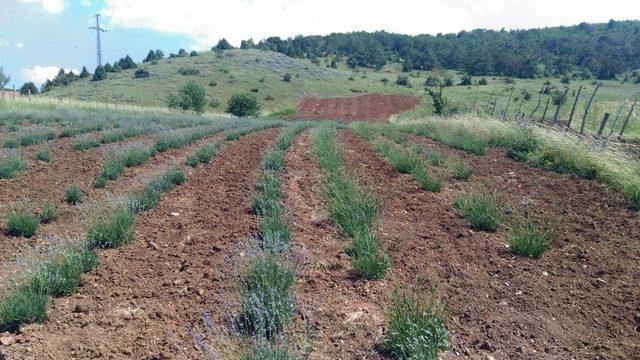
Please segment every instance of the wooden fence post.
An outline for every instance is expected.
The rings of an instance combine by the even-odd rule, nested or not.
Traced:
[[[610,113],[605,113],[605,114],[601,122],[597,135],[600,136],[601,136],[603,131],[610,116]]]
[[[636,96],[629,112],[624,122],[620,132],[618,136],[618,138],[621,138],[626,128],[634,110],[637,103],[638,97],[640,95],[636,95]]]
[[[580,128],[580,135],[583,135],[585,126],[586,120],[588,116],[589,110],[592,104],[594,98],[598,90],[601,86],[603,82],[599,82],[594,91],[588,103],[584,113]]]
[[[534,109],[527,119],[527,122],[530,122],[534,114],[536,113],[540,106],[541,105],[542,97],[545,94],[547,87],[546,85],[540,93],[537,103],[536,107]]]
[[[553,126],[557,125],[559,112],[562,105],[567,94],[568,94],[569,88],[567,87],[564,92],[557,105],[553,120],[552,124]]]
[[[576,98],[572,107],[569,119],[566,126],[566,129],[570,129],[571,124],[578,100],[579,100],[580,94],[583,87],[583,85],[581,85],[577,93]]]
[[[505,120],[507,114],[508,108],[509,108],[512,97],[512,96],[515,86],[512,86],[506,106],[502,115],[502,119]]]
[[[541,120],[541,121],[543,124],[546,116],[550,101],[550,97],[548,97],[547,100],[543,114]]]
[[[626,99],[620,107],[612,124],[610,128],[610,130],[604,141],[602,146],[605,147],[607,146],[612,135],[615,130],[615,128],[621,115],[629,100],[630,99]]]
[[[478,94],[480,86],[478,84],[477,89],[474,97],[472,111],[474,115],[477,114],[476,110],[476,106]]]

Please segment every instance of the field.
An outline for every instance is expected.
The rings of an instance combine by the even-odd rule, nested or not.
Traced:
[[[59,99],[93,101],[111,109],[124,104],[151,107],[164,107],[167,95],[177,92],[189,79],[195,81],[204,87],[209,105],[205,110],[214,113],[223,113],[230,95],[239,92],[253,92],[261,102],[263,115],[288,113],[295,109],[301,100],[308,97],[356,96],[363,93],[410,94],[418,96],[422,105],[410,114],[415,117],[432,116],[433,108],[431,99],[425,90],[425,82],[430,76],[441,79],[451,78],[452,86],[445,87],[443,91],[449,102],[461,112],[470,112],[477,91],[476,111],[483,114],[492,114],[495,108],[499,112],[506,108],[510,92],[514,88],[512,99],[507,112],[508,117],[514,117],[519,109],[528,117],[538,105],[538,93],[545,87],[562,92],[566,86],[570,89],[558,115],[560,120],[567,121],[579,87],[583,86],[575,112],[574,123],[581,121],[585,106],[595,87],[595,80],[569,80],[568,84],[563,83],[560,78],[510,79],[508,84],[503,77],[485,76],[488,85],[476,85],[484,77],[473,77],[472,85],[460,85],[464,73],[457,71],[414,71],[402,74],[402,64],[390,63],[378,70],[363,68],[350,69],[344,62],[339,62],[336,69],[329,67],[329,58],[320,58],[316,64],[309,60],[290,58],[280,53],[256,50],[230,50],[221,52],[203,52],[195,57],[183,57],[160,60],[157,64],[143,63],[139,67],[149,70],[151,77],[143,79],[134,79],[134,69],[108,74],[107,80],[92,82],[87,79],[74,82],[67,86],[57,87],[43,96]],[[606,111],[615,117],[621,104],[628,99],[633,102],[633,97],[640,89],[632,78],[604,81],[587,116],[586,129],[595,133]],[[636,139],[640,138],[640,117],[636,110],[626,131],[627,138]],[[538,121],[542,118],[547,99],[546,95],[533,118]],[[552,100],[544,119],[549,121],[554,117],[555,107]],[[409,86],[395,84],[399,75],[407,75]],[[180,69],[196,70],[194,75],[180,75]],[[282,81],[285,74],[291,74],[291,82]],[[524,100],[523,91],[528,91],[530,98]],[[617,125],[618,132],[622,125],[620,120]]]
[[[472,114],[445,118],[419,115],[419,108],[393,118],[394,123],[348,121],[343,107],[320,109],[309,116],[317,121],[199,115],[133,107],[105,110],[96,103],[41,101],[5,104],[0,115],[0,213],[0,359],[115,358],[344,359],[363,358],[633,358],[640,351],[639,252],[640,228],[640,162],[617,141],[602,149],[601,143],[543,126],[528,126]],[[385,109],[383,96],[374,96],[363,109]],[[343,122],[318,121],[323,117]]]

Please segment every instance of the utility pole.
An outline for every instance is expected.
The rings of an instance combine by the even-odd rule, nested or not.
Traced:
[[[97,14],[95,15],[96,21],[96,26],[94,27],[89,28],[91,29],[95,29],[96,31],[96,37],[97,59],[97,66],[101,66],[102,64],[101,48],[101,44],[100,33],[102,32],[106,32],[107,30],[100,27],[99,19],[100,15],[101,14]]]

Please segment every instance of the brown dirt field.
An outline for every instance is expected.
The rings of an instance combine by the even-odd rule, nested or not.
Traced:
[[[296,140],[286,157],[284,180],[284,203],[289,214],[293,243],[297,253],[303,254],[304,261],[299,270],[299,284],[295,290],[302,307],[310,310],[313,328],[314,348],[309,359],[349,359],[378,357],[373,349],[375,332],[383,322],[383,312],[379,295],[387,292],[385,283],[381,281],[372,282],[356,278],[353,272],[351,263],[344,252],[346,241],[332,224],[325,212],[326,207],[323,203],[321,189],[321,173],[316,158],[312,152],[313,144],[309,133],[303,133]]]
[[[241,138],[238,142],[222,148],[212,162],[198,167],[187,182],[165,195],[157,208],[138,217],[134,242],[117,250],[100,251],[100,265],[82,278],[84,283],[77,294],[66,298],[55,299],[47,321],[41,325],[35,324],[24,326],[16,337],[18,344],[2,349],[9,359],[109,358],[123,359],[127,358],[158,359],[182,357],[191,359],[198,356],[186,330],[186,326],[199,320],[204,310],[215,309],[222,312],[222,300],[219,295],[224,286],[233,286],[234,282],[229,278],[232,270],[224,264],[229,250],[255,230],[255,217],[246,211],[257,179],[262,154],[277,134],[277,130],[268,130]]]
[[[59,217],[49,224],[41,224],[36,235],[30,239],[8,236],[4,232],[0,234],[0,266],[4,262],[13,260],[34,249],[39,252],[46,251],[47,247],[57,244],[49,239],[50,234],[76,234],[82,231],[83,219],[82,214],[84,210],[83,205],[68,205],[64,198],[64,192],[67,185],[75,181],[85,193],[85,202],[98,201],[111,194],[122,194],[141,186],[158,173],[172,166],[183,164],[187,156],[201,146],[203,142],[222,139],[222,135],[217,135],[202,139],[180,149],[174,149],[158,154],[142,165],[126,169],[118,179],[109,181],[105,189],[98,189],[93,186],[94,180],[99,176],[108,145],[82,152],[72,149],[73,139],[61,139],[51,150],[53,160],[49,163],[39,163],[29,168],[27,172],[18,174],[12,179],[0,180],[3,186],[0,190],[1,203],[5,206],[10,206],[23,198],[28,199],[37,210],[44,201],[52,201],[59,210]],[[147,135],[114,145],[119,146],[132,142],[139,142],[152,146],[155,135]],[[0,224],[5,223],[3,217]]]
[[[358,96],[341,98],[316,98],[310,97],[302,99],[298,106],[298,113],[292,117],[297,119],[314,120],[321,120],[325,119],[336,120],[343,122],[359,120],[367,121],[386,122],[390,116],[407,111],[418,105],[420,101],[418,97],[411,95],[396,95],[367,94]]]
[[[538,260],[512,256],[505,247],[505,233],[473,232],[453,208],[455,194],[470,185],[463,182],[448,183],[442,193],[432,194],[419,189],[411,176],[399,174],[363,140],[349,132],[340,132],[342,143],[352,149],[345,160],[354,170],[370,180],[374,188],[386,201],[383,243],[392,261],[389,281],[407,284],[422,283],[439,288],[447,305],[447,322],[451,334],[451,351],[444,357],[503,358],[610,358],[623,359],[636,357],[640,347],[640,333],[634,318],[640,309],[640,291],[636,285],[640,279],[640,253],[637,246],[640,235],[640,220],[635,213],[625,210],[621,197],[596,183],[532,168],[505,158],[502,151],[493,148],[486,157],[468,155],[424,139],[412,138],[449,154],[456,154],[471,162],[475,172],[471,183],[488,182],[491,188],[502,190],[508,202],[517,207],[525,200],[537,204],[529,207],[544,219],[554,219],[556,231],[553,247]]]

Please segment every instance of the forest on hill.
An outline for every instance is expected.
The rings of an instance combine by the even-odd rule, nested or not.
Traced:
[[[597,24],[582,23],[578,25],[538,29],[501,31],[479,29],[468,32],[462,31],[456,34],[421,35],[413,36],[380,31],[371,33],[367,32],[338,33],[322,36],[301,36],[285,39],[271,37],[256,43],[251,40],[242,41],[241,47],[266,49],[279,52],[292,57],[314,58],[332,56],[345,57],[348,65],[380,68],[390,61],[402,61],[404,70],[462,69],[473,75],[484,75],[491,74],[523,78],[531,78],[537,76],[553,76],[576,73],[585,78],[613,79],[617,75],[640,67],[640,21],[611,21],[607,23]]]

